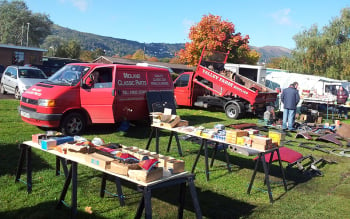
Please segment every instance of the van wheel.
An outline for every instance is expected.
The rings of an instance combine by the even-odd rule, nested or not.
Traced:
[[[60,128],[62,133],[65,135],[73,136],[75,135],[79,135],[84,131],[86,124],[85,118],[79,113],[73,112],[65,116],[61,123],[61,124]]]
[[[239,110],[238,106],[234,104],[229,104],[231,105],[228,105],[225,109],[226,116],[231,119],[238,119],[239,117]]]
[[[19,100],[21,97],[20,92],[18,87],[16,87],[15,92],[14,96],[15,94],[15,99]]]
[[[0,93],[2,94],[6,94],[6,92],[2,83],[0,85]]]

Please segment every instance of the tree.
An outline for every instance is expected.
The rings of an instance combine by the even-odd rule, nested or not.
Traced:
[[[38,46],[42,43],[46,36],[50,35],[52,22],[47,15],[38,13],[33,14],[26,6],[25,2],[21,1],[5,1],[0,1],[0,43],[9,44],[21,45]]]
[[[286,58],[281,60],[281,66],[290,71],[319,75],[337,79],[350,79],[350,66],[349,68],[350,54],[350,8],[344,8],[341,12],[341,16],[330,21],[329,25],[320,30],[316,25],[311,26],[310,29],[303,31],[293,37],[296,43],[296,47],[292,52],[292,56],[290,59]]]
[[[155,62],[159,62],[158,58],[156,57],[150,57],[146,59],[148,60],[147,61]]]
[[[80,57],[81,47],[79,43],[75,40],[71,40],[67,42],[64,42],[58,46],[56,53],[56,56],[61,57],[74,59],[78,59]]]
[[[141,49],[137,49],[139,50],[136,50],[134,54],[132,55],[131,59],[142,60],[146,60],[146,56],[144,52],[145,51]]]
[[[185,44],[185,49],[179,50],[179,58],[181,62],[193,65],[197,64],[201,55],[201,51],[205,46],[208,51],[218,51],[225,52],[230,51],[228,62],[239,63],[246,63],[250,62],[250,58],[253,58],[255,56],[250,56],[250,49],[248,45],[249,41],[249,35],[242,37],[241,33],[235,33],[235,27],[233,23],[226,21],[222,21],[220,16],[215,16],[210,14],[203,17],[199,23],[195,25],[190,28],[189,39],[192,41]]]

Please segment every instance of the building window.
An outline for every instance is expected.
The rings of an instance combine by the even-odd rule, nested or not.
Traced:
[[[24,65],[24,52],[15,51],[12,58],[12,64],[15,65]]]

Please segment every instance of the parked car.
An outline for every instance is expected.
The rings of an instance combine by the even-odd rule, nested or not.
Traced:
[[[7,93],[14,94],[16,99],[20,99],[22,93],[33,85],[39,82],[43,81],[47,79],[47,77],[43,71],[37,68],[30,67],[26,66],[8,66],[5,70],[2,76],[0,87],[0,91],[2,95]]]

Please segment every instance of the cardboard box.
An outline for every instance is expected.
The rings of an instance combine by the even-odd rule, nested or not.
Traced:
[[[244,145],[244,137],[237,137],[236,140],[236,144],[240,145]]]
[[[46,139],[46,135],[44,134],[33,134],[32,137],[33,144],[34,143],[40,144],[40,141],[44,139]]]
[[[244,145],[247,146],[251,146],[252,144],[252,138],[247,136],[243,136],[244,141]]]
[[[180,121],[181,120],[179,116],[175,115],[171,115],[171,119],[170,117],[169,121],[165,122],[162,122],[160,125],[167,128],[172,128],[176,126]]]
[[[132,179],[148,183],[159,179],[163,177],[163,168],[161,167],[157,167],[155,168],[154,168],[149,171],[143,170],[145,169],[139,170],[129,170],[128,172],[128,176]]]
[[[64,136],[62,137],[50,137],[50,139],[52,139],[56,140],[57,144],[58,145],[63,144],[67,142],[72,142],[74,141],[74,137],[70,136]]]
[[[92,154],[87,155],[86,154],[85,159],[87,163],[95,165],[105,169],[108,169],[110,167],[110,163],[115,159],[96,153],[92,153]]]
[[[56,140],[52,139],[43,139],[45,140],[41,140],[40,144],[42,149],[47,150],[49,150],[54,149],[54,148],[57,144]]]
[[[268,135],[269,139],[270,137],[273,143],[277,143],[277,145],[281,145],[281,141],[284,141],[285,139],[286,134],[281,132],[269,131]]]
[[[253,143],[258,144],[266,146],[264,145],[270,145],[272,143],[272,139],[267,137],[255,136],[254,137],[252,140],[252,144],[255,144]]]
[[[113,160],[110,165],[108,170],[117,174],[128,176],[128,171],[131,170],[137,170],[137,169],[141,170],[141,168],[137,163],[133,164],[128,164],[121,162],[117,160]]]
[[[171,172],[175,174],[175,173],[179,173],[184,172],[185,162],[181,160],[169,160],[167,163],[166,169],[167,168]]]
[[[255,143],[253,142],[252,144],[252,148],[257,149],[261,151],[264,151],[272,148],[272,143],[268,144],[263,144]]]
[[[189,126],[189,122],[186,120],[181,120],[177,123],[176,127]]]

